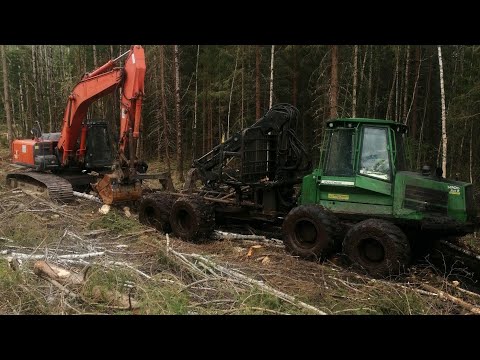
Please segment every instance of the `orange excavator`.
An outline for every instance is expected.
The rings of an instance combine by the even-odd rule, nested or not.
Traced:
[[[144,96],[144,81],[146,69],[144,50],[140,45],[134,45],[127,52],[84,75],[69,96],[64,114],[61,133],[42,133],[40,126],[32,131],[33,138],[12,141],[12,149],[13,163],[31,168],[25,171],[7,174],[7,184],[13,187],[22,186],[46,189],[50,198],[54,200],[68,201],[73,199],[73,191],[90,187],[97,192],[102,201],[106,204],[138,200],[142,194],[141,181],[148,178],[158,179],[165,187],[170,178],[165,174],[146,175],[148,165],[136,157],[140,133],[142,101]],[[120,89],[120,130],[117,156],[113,156],[113,148],[106,122],[86,118],[89,106],[98,99],[115,91]],[[118,62],[125,57],[124,66],[118,66]]]

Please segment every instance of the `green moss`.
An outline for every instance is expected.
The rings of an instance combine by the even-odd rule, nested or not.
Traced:
[[[12,216],[8,221],[4,221],[0,230],[0,234],[12,240],[14,240],[16,245],[27,246],[36,246],[43,242],[43,244],[48,244],[59,240],[63,233],[63,229],[49,222],[50,218],[45,218],[45,220],[36,213],[22,212]]]
[[[93,221],[88,225],[91,230],[102,229],[107,229],[115,233],[125,233],[139,231],[142,229],[142,225],[137,220],[123,216],[119,211],[115,209],[111,209],[109,213],[98,218]]]

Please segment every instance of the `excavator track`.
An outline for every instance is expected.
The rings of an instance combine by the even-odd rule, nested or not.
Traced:
[[[19,182],[30,184],[40,184],[47,189],[49,198],[54,201],[63,202],[69,202],[74,200],[72,184],[66,180],[58,176],[53,174],[30,172],[23,172],[21,173],[13,173],[7,174],[7,185],[13,187],[17,187]]]

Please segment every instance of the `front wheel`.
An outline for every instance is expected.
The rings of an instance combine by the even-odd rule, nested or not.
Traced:
[[[373,276],[380,277],[386,277],[390,275],[397,275],[407,268],[411,259],[411,252],[410,245],[403,231],[395,225],[385,220],[369,219],[354,225],[348,232],[343,243],[343,251],[353,263],[361,267]]]
[[[323,259],[332,251],[336,235],[339,229],[335,216],[326,209],[320,206],[310,205],[303,205],[292,209],[286,217],[284,221],[282,229],[283,233],[283,241],[288,252],[306,259]]]

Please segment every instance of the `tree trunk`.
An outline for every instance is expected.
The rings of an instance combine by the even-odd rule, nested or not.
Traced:
[[[395,72],[396,74],[395,79],[396,77],[395,90],[395,111],[394,120],[398,122],[399,110],[399,105],[400,107],[399,100],[399,70],[400,50],[400,46],[397,46],[396,66]]]
[[[274,59],[275,45],[272,45],[271,50],[271,57],[270,76],[270,88],[269,105],[269,109],[272,107],[273,103],[273,96],[274,76]]]
[[[197,56],[196,60],[195,77],[195,89],[194,110],[194,117],[192,133],[192,161],[197,158],[196,157],[197,133],[197,119],[198,97],[198,71],[199,57],[200,45],[197,45]]]
[[[261,110],[260,103],[261,103],[260,94],[260,46],[257,45],[256,48],[256,78],[255,76],[256,82],[255,81],[256,87],[255,85],[256,92],[256,120],[260,119],[261,115]]]
[[[387,109],[386,115],[386,119],[391,119],[391,114],[393,98],[394,91],[397,80],[398,68],[398,51],[396,54],[396,69],[395,69],[393,78],[392,85],[389,95]]]
[[[208,138],[208,127],[207,106],[207,95],[206,90],[207,92],[205,77],[203,80],[203,86],[202,107],[203,118],[202,131],[202,154],[206,154],[206,148],[208,144],[207,142]]]
[[[356,116],[357,89],[358,73],[358,45],[354,45],[353,73],[353,82],[352,109],[352,117],[355,118]]]
[[[403,111],[403,121],[405,124],[407,117],[407,104],[408,98],[409,72],[410,52],[410,46],[407,46],[406,51],[406,58],[405,71],[404,90]]]
[[[372,94],[372,77],[373,57],[373,47],[371,47],[370,52],[370,59],[369,70],[368,79],[367,98],[367,106],[366,117],[370,117],[371,104]]]
[[[238,46],[237,49],[235,62],[235,66],[232,80],[230,94],[228,107],[227,122],[227,133],[226,138],[228,139],[230,136],[230,123],[231,107],[233,91],[235,78],[237,69],[238,61],[240,46]]]
[[[471,120],[470,139],[469,163],[469,167],[470,183],[473,183],[473,174],[472,170],[473,164],[473,125],[474,121],[472,120]]]
[[[19,87],[20,105],[19,103],[20,109],[20,118],[22,126],[22,132],[21,136],[25,138],[25,135],[28,131],[27,121],[27,117],[25,103],[25,98],[24,94],[22,78],[22,74],[20,65],[18,65],[18,73],[19,77],[18,78]]]
[[[413,91],[412,100],[407,112],[404,116],[404,124],[407,124],[408,122],[409,115],[413,107],[413,111],[415,115],[416,111],[416,99],[419,79],[421,67],[421,62],[419,58],[416,59],[417,64],[418,64],[416,77]],[[414,134],[412,129],[412,138],[415,139],[416,128],[415,127],[415,132]],[[407,102],[407,92],[405,92],[405,105]],[[406,80],[407,84],[407,88],[408,86],[408,79]],[[415,117],[415,121],[416,123],[416,119]],[[405,110],[406,106],[404,109]]]
[[[6,118],[7,128],[7,133],[9,145],[9,149],[11,152],[11,144],[13,140],[13,135],[12,120],[10,102],[9,86],[8,75],[8,71],[6,53],[5,49],[6,45],[0,45],[1,56],[2,64],[3,77],[4,93],[4,102]]]
[[[169,150],[169,129],[167,115],[167,101],[165,87],[165,68],[164,64],[165,60],[164,49],[164,45],[159,45],[160,59],[160,79],[161,101],[161,110],[163,122],[163,135],[165,151],[165,158],[167,166],[167,169],[170,174],[171,171],[170,159]]]
[[[417,134],[417,124],[418,120],[417,107],[417,100],[418,86],[415,86],[413,95],[412,112],[412,124],[411,129],[412,129],[411,133],[412,139],[415,139]],[[420,75],[421,63],[421,50],[420,46],[416,46],[415,53],[415,62],[418,70],[417,73],[417,78],[416,83],[418,83],[419,75]],[[408,122],[408,114],[407,117],[406,121]]]
[[[94,68],[96,69],[98,66],[97,58],[97,54],[96,45],[94,45],[92,46],[93,50],[93,56]]]
[[[37,71],[37,62],[36,49],[36,45],[32,45],[32,67],[33,79],[34,85],[33,83],[34,90],[35,110],[36,112],[34,118],[38,121],[40,117],[39,106],[39,93],[38,95],[39,81]]]
[[[46,87],[46,92],[45,94],[47,98],[48,117],[49,127],[49,132],[54,132],[53,119],[51,105],[51,96],[52,92],[51,90],[53,86],[50,73],[49,58],[47,51],[48,45],[44,45],[43,49],[44,51],[44,60],[46,79],[47,86]]]
[[[180,82],[179,59],[179,52],[178,45],[174,45],[174,67],[175,89],[175,104],[177,137],[177,169],[180,181],[184,182],[183,165],[182,136],[181,116],[180,99]]]
[[[419,145],[417,153],[417,169],[421,168],[420,167],[420,164],[422,152],[420,147],[422,143],[423,139],[424,126],[426,118],[428,101],[429,99],[431,87],[432,72],[433,64],[432,59],[430,56],[429,67],[428,78],[427,83],[427,87],[425,96],[424,109],[423,115],[420,127],[419,141]]]
[[[295,108],[297,106],[297,102],[298,84],[298,80],[297,59],[297,45],[292,45],[293,47],[293,75],[292,104]]]
[[[330,118],[332,119],[337,118],[338,114],[338,104],[337,106],[338,98],[338,45],[331,45],[331,71],[330,94],[329,100],[330,110]]]
[[[439,62],[440,80],[441,99],[442,115],[442,165],[443,177],[446,178],[447,176],[446,170],[447,160],[447,145],[448,137],[447,139],[446,118],[445,95],[444,85],[443,66],[441,47],[442,46],[438,46],[438,58]]]
[[[244,84],[244,76],[245,68],[244,63],[245,53],[245,49],[246,48],[242,47],[242,60],[241,83],[241,129],[245,128],[244,127]]]

